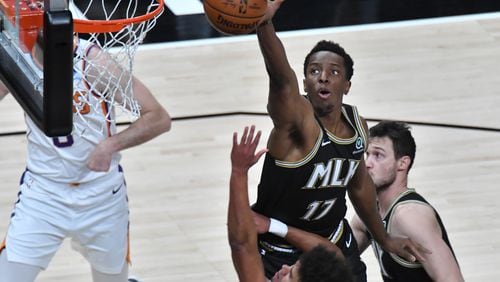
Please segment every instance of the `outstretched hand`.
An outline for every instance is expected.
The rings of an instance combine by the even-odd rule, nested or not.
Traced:
[[[409,238],[401,237],[397,237],[389,235],[390,236],[386,243],[385,248],[387,252],[393,253],[403,258],[408,261],[414,262],[416,261],[425,262],[424,254],[431,254],[432,252],[421,245],[413,241]]]
[[[261,131],[258,131],[254,138],[255,130],[255,126],[252,125],[249,130],[248,125],[244,130],[244,131],[239,143],[238,142],[237,132],[233,132],[233,146],[231,152],[231,161],[233,170],[237,170],[246,171],[258,161],[262,155],[268,151],[267,149],[262,149],[256,153],[255,152],[261,136]]]
[[[274,16],[277,11],[281,5],[285,0],[268,0],[266,13],[263,17],[259,23],[260,24],[265,23],[271,20]]]

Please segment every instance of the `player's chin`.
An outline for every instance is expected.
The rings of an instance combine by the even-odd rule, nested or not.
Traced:
[[[326,103],[325,104],[319,105],[315,107],[315,109],[316,115],[320,117],[327,116],[333,112],[334,112],[334,105]]]

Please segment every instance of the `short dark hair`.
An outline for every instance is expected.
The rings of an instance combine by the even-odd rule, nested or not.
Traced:
[[[341,282],[353,282],[353,277],[345,262],[337,257],[335,252],[327,250],[324,246],[319,245],[310,251],[303,253],[299,259],[300,265],[298,272],[300,277],[300,282],[328,282],[332,281]]]
[[[408,156],[411,160],[408,171],[410,170],[414,162],[416,151],[416,144],[410,130],[411,128],[407,123],[396,121],[381,121],[376,125],[370,128],[369,133],[369,138],[378,137],[386,137],[390,138],[393,144],[393,148],[396,158],[398,159],[404,156]]]
[[[334,53],[344,58],[344,65],[346,72],[346,78],[349,82],[353,75],[353,67],[354,63],[352,59],[348,53],[337,43],[331,41],[323,40],[318,42],[306,56],[304,63],[304,76],[307,72],[307,66],[309,65],[310,57],[315,53],[322,51],[329,51]]]

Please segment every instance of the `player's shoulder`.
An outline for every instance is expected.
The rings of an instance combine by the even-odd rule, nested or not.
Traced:
[[[395,216],[391,217],[390,227],[389,232],[398,235],[408,237],[418,243],[423,245],[432,240],[435,240],[441,237],[443,231],[436,216],[435,210],[427,204],[422,202],[417,203],[408,203],[401,205],[397,208]]]
[[[361,139],[365,146],[364,147],[365,151],[367,149],[369,128],[366,119],[359,113],[357,107],[354,105],[342,103],[342,112],[344,112],[344,115],[349,119],[349,123],[355,125],[357,131],[359,132]]]
[[[436,214],[434,209],[427,203],[422,201],[416,200],[408,200],[399,203],[395,206],[392,212],[391,217],[391,228],[394,229],[401,230],[403,234],[409,236],[416,232],[420,232],[428,226],[435,226],[436,222]]]
[[[415,200],[411,199],[413,200],[408,200],[402,201],[395,205],[393,213],[394,214],[402,215],[407,216],[416,216],[416,213],[424,213],[433,212],[433,208],[428,204],[425,202],[419,200]]]
[[[358,110],[357,106],[351,104],[347,104],[343,103],[342,106],[341,111],[345,113],[343,114],[347,114],[348,117],[351,118],[362,120],[364,123],[365,121],[365,120]]]

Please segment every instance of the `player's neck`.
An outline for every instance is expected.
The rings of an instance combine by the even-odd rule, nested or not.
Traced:
[[[347,121],[342,113],[341,109],[339,109],[334,111],[327,115],[320,117],[321,122],[326,129],[331,133],[336,136],[340,138],[348,138],[352,137],[353,131],[350,125]]]
[[[387,211],[393,203],[400,195],[408,190],[407,185],[407,179],[406,177],[403,179],[397,179],[391,184],[384,189],[377,189],[377,199],[378,199],[380,215],[384,216]]]

